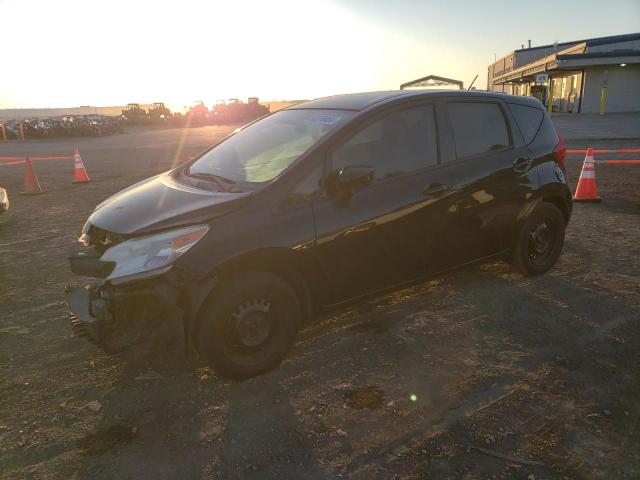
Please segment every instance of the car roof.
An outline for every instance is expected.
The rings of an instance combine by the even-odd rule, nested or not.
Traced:
[[[422,97],[434,97],[438,96],[459,97],[476,97],[505,98],[506,94],[478,91],[454,90],[395,90],[393,91],[383,91],[346,94],[325,97],[298,104],[287,108],[288,110],[303,109],[331,109],[361,111],[378,104],[384,103],[386,104],[390,103],[411,97],[417,98]],[[511,97],[520,99],[523,97]]]

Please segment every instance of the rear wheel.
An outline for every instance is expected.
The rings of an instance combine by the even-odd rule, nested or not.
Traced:
[[[522,273],[526,275],[538,275],[546,272],[555,264],[563,248],[566,227],[563,215],[557,207],[550,203],[544,202],[537,206],[523,224],[516,240],[513,251],[513,266]]]
[[[232,278],[224,285],[213,293],[203,307],[199,315],[200,327],[197,341],[199,353],[209,361],[214,369],[224,376],[234,378],[246,378],[257,375],[278,365],[289,351],[295,339],[301,314],[299,302],[292,288],[278,276],[268,273],[254,272]]]

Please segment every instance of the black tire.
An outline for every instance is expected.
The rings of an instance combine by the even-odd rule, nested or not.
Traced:
[[[547,202],[542,202],[532,212],[522,225],[516,239],[512,254],[512,263],[515,269],[527,276],[542,275],[554,266],[562,250],[564,243],[566,225],[562,213],[557,206]]]
[[[300,322],[301,314],[300,304],[294,291],[286,282],[276,275],[264,272],[252,272],[231,278],[219,288],[214,290],[201,309],[198,320],[200,326],[197,339],[198,351],[218,373],[226,377],[239,379],[252,377],[268,370],[280,364],[294,343]]]

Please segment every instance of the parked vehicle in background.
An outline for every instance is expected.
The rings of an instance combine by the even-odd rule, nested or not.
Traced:
[[[168,122],[171,118],[171,111],[165,106],[163,102],[155,102],[150,108],[148,113],[149,119],[151,123],[164,123]]]
[[[129,103],[118,117],[99,114],[67,115],[41,118],[13,119],[3,121],[7,140],[21,139],[23,134],[25,139],[40,139],[66,137],[109,135],[122,132],[124,126],[151,126],[196,127],[208,125],[233,124],[245,124],[269,113],[269,106],[260,104],[257,97],[249,97],[247,104],[237,99],[230,99],[228,104],[220,100],[210,111],[203,101],[197,101],[185,115],[171,112],[163,102],[154,102],[148,112],[137,103]]]
[[[71,270],[94,279],[89,285],[66,292],[74,326],[109,351],[125,350],[145,340],[163,344],[182,337],[223,375],[242,378],[256,375],[278,365],[292,346],[298,329],[322,309],[392,288],[463,265],[504,255],[526,276],[547,272],[559,257],[573,206],[564,175],[564,146],[541,103],[535,99],[480,92],[393,91],[334,96],[292,106],[250,124],[182,166],[129,187],[98,205],[81,231],[82,251],[70,258]]]
[[[247,121],[253,120],[261,117],[271,112],[269,105],[263,105],[259,103],[259,97],[249,97],[245,109],[245,117]]]
[[[110,135],[122,132],[119,118],[98,114],[89,114],[85,115],[67,115],[50,118],[35,118],[18,120],[16,119],[5,121],[5,129],[8,140],[21,139],[20,125],[22,124],[22,130],[25,139],[41,139],[67,137],[90,136],[99,136]]]
[[[139,103],[129,103],[122,111],[122,120],[128,125],[141,125],[147,122],[149,118],[146,111],[140,107]]]
[[[263,116],[269,113],[269,106],[261,105],[257,97],[249,97],[247,104],[235,98],[231,99],[226,103],[223,101],[218,101],[211,111],[210,119],[213,124],[224,124],[247,123]]]
[[[204,103],[205,102],[200,100],[193,103],[194,104],[189,110],[186,116],[186,126],[192,126],[196,127],[205,125],[209,123],[209,110]]]

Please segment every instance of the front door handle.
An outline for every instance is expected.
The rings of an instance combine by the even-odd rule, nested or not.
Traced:
[[[528,157],[519,157],[514,161],[513,166],[513,170],[518,173],[523,173],[527,171],[530,167],[532,162],[532,158]]]
[[[439,196],[443,194],[447,191],[451,189],[451,186],[438,183],[432,183],[423,190],[423,194],[426,196]]]

